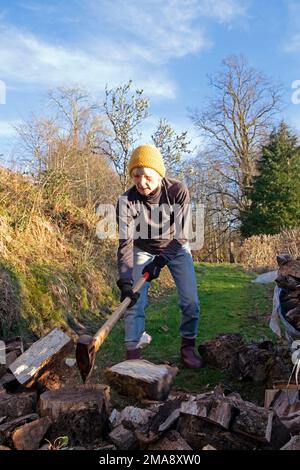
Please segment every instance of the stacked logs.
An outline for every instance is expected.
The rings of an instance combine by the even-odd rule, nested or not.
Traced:
[[[279,267],[278,270],[278,276],[275,280],[278,286],[283,289],[281,297],[281,304],[282,308],[285,313],[285,318],[294,328],[300,332],[300,257],[294,260],[287,254],[282,254],[277,257]]]

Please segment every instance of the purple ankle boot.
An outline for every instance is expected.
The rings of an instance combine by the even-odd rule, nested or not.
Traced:
[[[199,369],[203,367],[203,359],[195,353],[194,349],[195,345],[195,339],[187,338],[182,337],[181,346],[181,358],[185,367],[195,369]]]

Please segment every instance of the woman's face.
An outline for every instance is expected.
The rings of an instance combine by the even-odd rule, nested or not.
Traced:
[[[136,168],[132,171],[132,175],[133,181],[139,193],[146,196],[150,194],[156,190],[161,183],[161,177],[155,170],[148,168],[144,167],[142,168]]]

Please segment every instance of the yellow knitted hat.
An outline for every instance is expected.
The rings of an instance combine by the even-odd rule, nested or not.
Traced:
[[[165,168],[162,156],[158,148],[153,145],[147,144],[146,145],[142,145],[136,148],[133,152],[129,161],[128,165],[128,169],[130,176],[134,168],[139,167],[145,167],[153,169],[163,177],[165,177]]]

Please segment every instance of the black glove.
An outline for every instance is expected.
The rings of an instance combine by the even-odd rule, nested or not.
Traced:
[[[126,297],[130,297],[131,298],[131,302],[127,308],[131,308],[137,301],[140,295],[138,292],[134,293],[132,288],[133,284],[133,282],[128,280],[117,280],[117,285],[121,291],[120,301],[122,302]]]
[[[145,266],[142,272],[143,275],[145,272],[149,273],[148,283],[149,282],[150,282],[154,279],[158,278],[161,270],[167,263],[166,259],[160,255],[156,255],[153,260]]]

